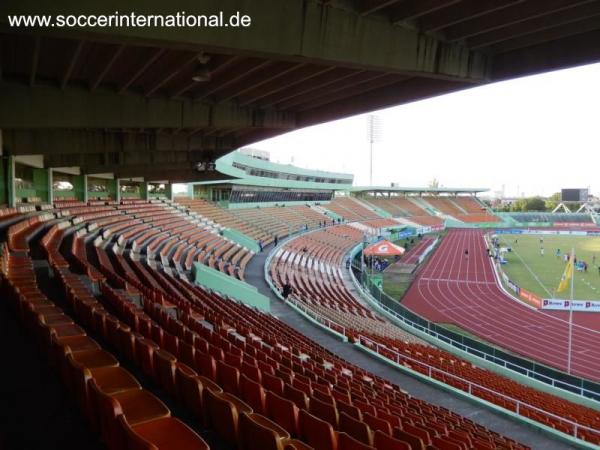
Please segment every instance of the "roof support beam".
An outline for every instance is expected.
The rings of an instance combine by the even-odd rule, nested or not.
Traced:
[[[166,52],[166,49],[162,48],[155,50],[147,61],[119,88],[119,94],[123,94],[129,87],[133,83],[151,66]]]
[[[384,74],[385,75],[371,79],[364,80],[344,89],[337,91],[332,91],[327,94],[323,94],[318,98],[305,104],[300,105],[298,109],[301,112],[332,103],[338,102],[346,98],[362,94],[380,89],[390,85],[396,85],[403,81],[405,81],[407,78],[396,75]]]
[[[295,127],[295,114],[270,111],[265,111],[250,107],[241,107],[234,102],[224,102],[217,104],[189,100],[173,100],[161,98],[148,99],[141,95],[120,95],[103,90],[91,91],[74,87],[63,90],[48,86],[38,86],[31,88],[18,83],[1,82],[0,87],[0,128],[97,128],[101,129],[178,128],[187,128],[192,129],[201,127],[242,128],[265,127],[287,130]]]
[[[371,14],[387,7],[396,3],[401,0],[380,0],[375,2],[371,0],[366,0],[368,1],[363,0],[363,6],[360,10],[361,16],[365,16]]]
[[[425,32],[437,31],[450,26],[483,16],[499,10],[520,3],[526,0],[463,0],[463,1],[450,7],[443,11],[443,13],[422,18],[420,22],[421,29]]]
[[[329,67],[321,68],[320,66],[316,72],[314,68],[309,68],[307,76],[303,74],[300,78],[295,80],[288,83],[283,83],[280,85],[245,99],[242,99],[240,103],[241,106],[245,106],[256,102],[257,101],[282,91],[286,91],[290,88],[311,79],[327,73],[336,69],[336,67]]]
[[[445,30],[445,35],[448,40],[453,42],[465,39],[512,25],[536,18],[543,17],[556,12],[566,10],[595,0],[544,0],[544,8],[539,8],[539,3],[533,2],[523,2],[503,9],[476,20],[469,21],[450,27]]]
[[[61,82],[61,89],[65,89],[69,81],[73,71],[76,66],[78,60],[85,43],[85,40],[79,40],[75,48],[72,56]]]
[[[196,61],[203,54],[200,52],[196,54],[191,58],[188,58],[182,62],[179,66],[175,68],[159,81],[145,93],[145,97],[149,97],[164,85],[177,76],[191,64]]]
[[[201,100],[206,98],[225,88],[238,82],[244,79],[253,73],[265,68],[271,65],[272,61],[267,60],[260,62],[253,62],[246,70],[242,70],[230,79],[226,81],[219,83],[214,86],[203,91],[198,95],[194,95],[194,100]]]
[[[332,101],[331,98],[337,99],[363,92],[370,86],[381,87],[381,83],[384,85],[394,83],[401,81],[404,78],[396,75],[376,73],[366,77],[361,76],[357,81],[353,78],[326,90],[326,92],[317,92],[299,99],[294,107],[295,110],[304,110],[319,104],[324,104]]]
[[[327,121],[391,106],[418,100],[464,89],[473,86],[469,83],[463,83],[444,80],[437,80],[422,78],[409,78],[411,79],[390,84],[384,87],[329,103],[324,106],[304,111],[298,115],[298,127],[308,126]]]
[[[294,64],[280,72],[276,73],[271,76],[267,77],[259,77],[260,81],[259,81],[241,89],[228,94],[225,98],[219,100],[222,101],[226,101],[234,99],[254,90],[259,87],[270,83],[274,81],[292,73],[301,67],[305,65],[304,63],[297,63],[299,64]]]
[[[92,85],[90,89],[93,93],[96,89],[101,83],[104,78],[110,70],[121,54],[126,47],[125,45],[119,45],[115,50],[111,58],[106,65],[102,71],[98,76]]]
[[[293,90],[283,97],[278,99],[274,102],[267,105],[267,107],[274,105],[279,109],[287,109],[292,107],[302,101],[304,96],[319,90],[333,85],[333,88],[343,81],[365,73],[362,71],[348,71],[344,75],[338,74],[331,79],[321,82],[313,83],[309,86],[304,87],[299,89]]]
[[[561,26],[570,24],[597,17],[600,13],[600,3],[587,3],[580,6],[559,11],[545,16],[539,17],[502,28],[483,34],[481,34],[467,40],[467,45],[471,48],[482,48],[508,40]]]
[[[416,19],[420,17],[448,7],[459,2],[460,0],[416,0],[404,2],[393,9],[392,16],[392,22],[396,24],[406,21]]]
[[[206,67],[207,70],[209,70],[211,78],[217,77],[232,65],[236,63],[239,59],[239,56],[229,56],[222,62],[216,67],[210,69],[208,65]],[[177,98],[194,87],[199,85],[199,82],[191,81],[171,96],[173,98]]]

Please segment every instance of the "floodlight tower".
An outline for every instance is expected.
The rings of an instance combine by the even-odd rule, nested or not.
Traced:
[[[377,142],[381,142],[382,136],[382,126],[381,117],[374,115],[367,115],[367,139],[369,143],[370,151],[370,170],[369,183],[372,187],[373,183],[373,144]]]

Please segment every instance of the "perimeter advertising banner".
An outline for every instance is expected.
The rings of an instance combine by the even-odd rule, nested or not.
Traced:
[[[519,296],[528,304],[537,308],[541,308],[543,303],[542,298],[535,294],[523,288],[519,288]]]
[[[549,310],[571,311],[590,312],[600,312],[600,301],[584,300],[578,300],[550,299],[543,299],[542,305],[542,309]]]
[[[586,222],[554,222],[553,225],[554,227],[569,228],[594,228],[598,227],[598,225],[592,222],[584,223]]]

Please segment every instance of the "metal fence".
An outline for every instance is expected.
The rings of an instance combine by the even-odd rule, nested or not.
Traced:
[[[555,387],[595,400],[600,402],[600,384],[578,377],[570,375],[558,370],[515,355],[448,329],[429,321],[407,309],[399,302],[388,295],[372,282],[366,273],[363,272],[354,264],[352,270],[355,277],[382,309],[407,325],[468,353],[489,361],[505,368]]]

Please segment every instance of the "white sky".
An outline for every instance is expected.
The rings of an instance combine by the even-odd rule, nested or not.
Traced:
[[[403,186],[425,186],[435,177],[445,187],[486,187],[499,192],[505,184],[505,195],[549,195],[563,188],[590,187],[593,194],[600,194],[600,64],[596,64],[489,85],[379,111],[382,123],[382,142],[374,145],[374,168],[373,185],[384,185],[397,181]],[[361,115],[296,131],[251,145],[251,147],[269,151],[273,162],[292,163],[301,167],[351,173],[355,175],[355,185],[367,185],[369,181],[369,155],[366,134],[366,115]]]

